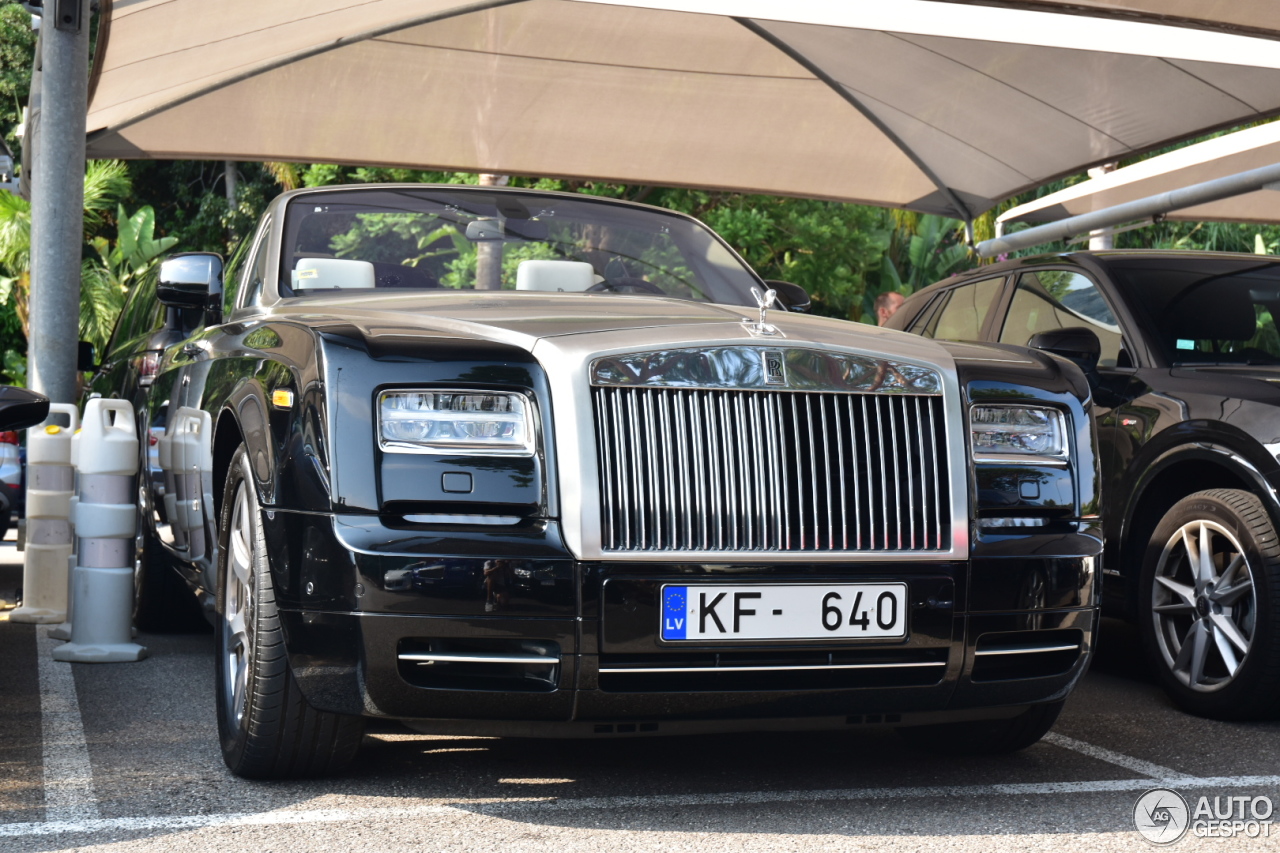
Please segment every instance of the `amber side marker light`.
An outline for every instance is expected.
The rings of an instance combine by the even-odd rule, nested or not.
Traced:
[[[278,389],[272,392],[272,403],[276,408],[283,409],[288,409],[292,407],[294,399],[294,395],[291,390],[283,389]]]

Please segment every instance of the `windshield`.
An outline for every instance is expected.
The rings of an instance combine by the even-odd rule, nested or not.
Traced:
[[[1250,258],[1189,257],[1153,260],[1128,259],[1111,264],[1115,278],[1137,318],[1148,330],[1150,339],[1157,344],[1170,364],[1280,364],[1280,340],[1275,319],[1280,313],[1280,263],[1266,257]]]
[[[291,201],[287,208],[280,292],[286,298],[341,290],[396,289],[437,290],[502,290],[646,295],[739,305],[755,305],[749,289],[760,281],[712,231],[682,216],[594,199],[480,189],[428,188],[351,190],[303,195]]]

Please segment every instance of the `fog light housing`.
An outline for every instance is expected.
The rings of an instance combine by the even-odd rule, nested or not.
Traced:
[[[380,393],[378,401],[378,426],[380,447],[387,452],[484,455],[533,455],[535,449],[531,402],[524,394],[463,390],[398,390]]]
[[[1001,405],[974,405],[970,411],[970,427],[972,451],[976,461],[1005,462],[1023,461],[1048,462],[1065,462],[1068,456],[1067,433],[1064,414],[1058,410],[1044,407]]]

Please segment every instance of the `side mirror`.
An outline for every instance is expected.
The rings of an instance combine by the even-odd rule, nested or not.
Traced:
[[[38,424],[46,419],[49,409],[49,400],[42,395],[27,389],[10,386],[0,386],[0,431],[18,430]]]
[[[82,372],[91,372],[97,370],[98,366],[96,358],[95,349],[93,343],[86,341],[79,341],[77,352],[77,371]]]
[[[1065,357],[1078,365],[1092,383],[1095,378],[1101,350],[1099,338],[1092,330],[1084,327],[1067,327],[1060,329],[1047,331],[1034,335],[1028,342],[1028,346]]]
[[[811,300],[809,294],[800,286],[789,282],[777,280],[766,280],[765,284],[776,292],[777,297],[787,310],[800,313],[807,312],[811,306]]]
[[[171,256],[161,263],[158,275],[157,297],[161,303],[169,307],[209,309],[219,307],[221,303],[223,262],[221,256],[214,253],[196,252]]]

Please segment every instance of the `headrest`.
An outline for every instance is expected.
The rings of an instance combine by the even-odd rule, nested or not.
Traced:
[[[593,268],[589,263],[574,261],[548,260],[524,260],[517,266],[516,289],[522,291],[567,292],[584,292],[597,283]]]
[[[292,273],[292,289],[299,290],[342,289],[373,289],[376,285],[376,278],[373,264],[366,261],[317,257],[303,257],[297,261],[296,268]]]
[[[1253,338],[1257,331],[1256,314],[1248,288],[1239,283],[1219,282],[1215,285],[1197,287],[1185,297],[1177,301],[1168,312],[1166,328],[1171,336],[1178,339],[1243,341]]]

